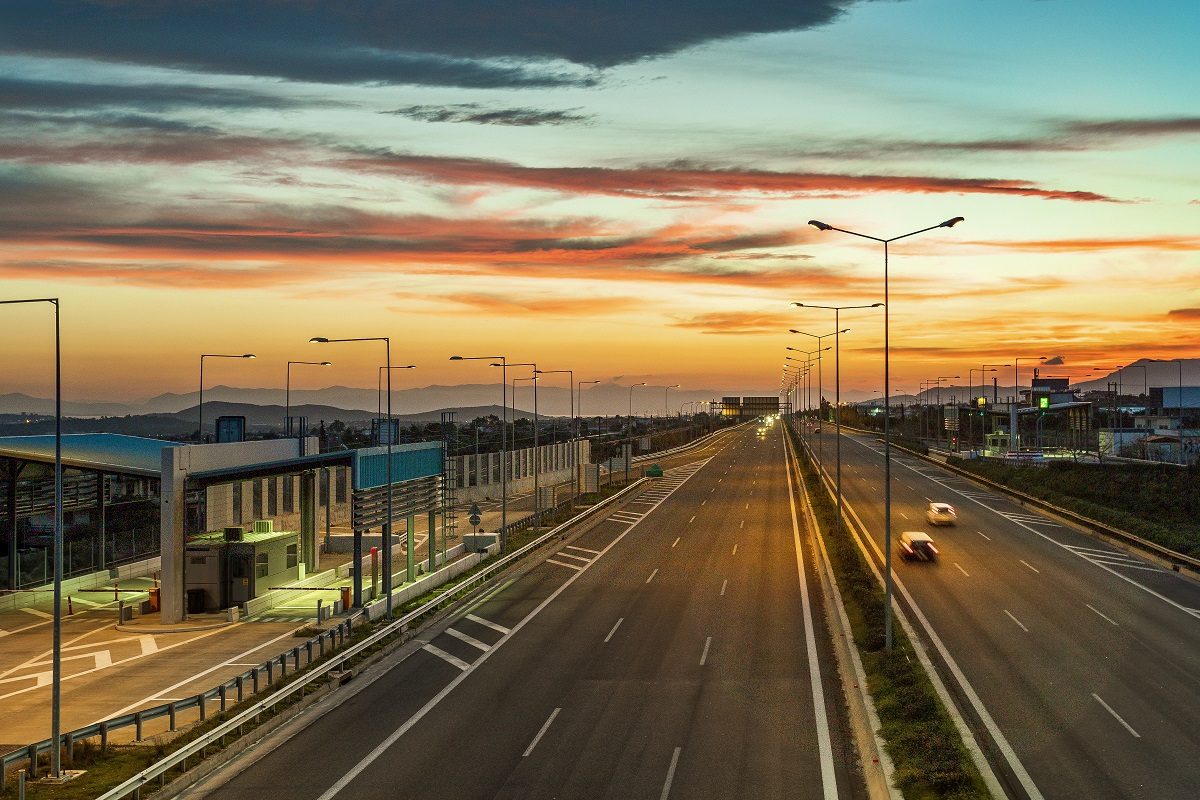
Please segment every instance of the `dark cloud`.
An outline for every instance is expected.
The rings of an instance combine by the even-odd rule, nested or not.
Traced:
[[[1168,318],[1176,320],[1200,320],[1200,308],[1184,308],[1171,310],[1167,314]]]
[[[302,0],[250,3],[211,2],[207,0],[42,0],[0,5],[0,50],[12,53],[74,57],[334,83],[412,83],[485,87],[579,84],[595,79],[585,71],[556,69],[546,65],[557,58],[595,69],[666,54],[709,41],[750,34],[814,27],[831,21],[854,0],[760,0],[750,3],[727,0],[597,0],[570,4],[555,0],[438,0],[342,0],[337,3]]]
[[[0,108],[49,111],[112,108],[164,111],[190,107],[230,109],[249,109],[260,108],[279,109],[302,105],[309,108],[315,103],[311,100],[294,100],[278,95],[240,89],[168,84],[142,84],[134,85],[79,83],[0,76]]]
[[[509,126],[532,126],[577,124],[587,122],[592,116],[573,113],[576,109],[550,111],[531,108],[486,109],[477,103],[449,105],[416,105],[382,113],[402,116],[421,121],[502,125]]]

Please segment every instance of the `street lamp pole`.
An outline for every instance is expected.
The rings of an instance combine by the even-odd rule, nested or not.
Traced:
[[[379,373],[377,379],[377,419],[382,416],[382,390],[383,374],[385,370],[413,369],[416,365],[397,365],[393,366],[383,366],[379,367]]]
[[[818,399],[817,403],[818,413],[818,461],[823,464],[823,365],[818,361]],[[820,349],[822,340],[830,336],[835,336],[835,345],[839,333],[848,332],[850,329],[837,330],[835,324],[835,331],[829,334],[817,335],[794,329],[789,329],[789,333],[805,335],[816,339]],[[789,350],[798,350],[789,346]]]
[[[534,524],[535,528],[540,525],[541,517],[541,510],[539,492],[540,471],[541,463],[539,447],[538,386],[536,379],[538,371],[537,365],[532,362],[517,363],[504,365],[491,364],[492,367],[501,366],[503,370],[508,366],[530,366],[533,371],[534,418],[533,424],[534,498],[535,502],[534,515]],[[518,379],[513,380],[514,435],[515,440],[515,401],[516,383]],[[529,377],[522,380],[530,380]]]
[[[590,381],[579,381],[577,384],[577,390],[579,401],[579,411],[578,411],[580,419],[583,419],[582,406],[582,385],[589,385],[598,384],[602,382],[598,380],[592,380]],[[585,422],[584,429],[585,435],[589,432],[589,428]]]
[[[885,468],[885,631],[886,647],[890,652],[893,647],[893,631],[892,596],[893,581],[891,567],[891,495],[890,488],[891,466],[890,417],[890,344],[889,337],[890,315],[888,274],[889,266],[889,246],[892,242],[939,228],[950,228],[963,221],[964,217],[955,217],[941,223],[898,236],[885,239],[829,225],[818,220],[810,220],[809,225],[820,231],[836,231],[881,243],[884,249],[884,313],[885,317],[884,346],[885,353],[884,374],[884,405],[885,409],[884,428],[885,446],[884,450]]]
[[[835,526],[835,535],[840,535],[842,514],[841,450],[840,446],[841,442],[840,423],[841,415],[840,392],[840,333],[850,329],[840,329],[840,310],[846,310],[881,307],[883,303],[836,307],[806,304],[794,302],[793,307],[833,310],[835,314],[835,329],[834,333],[835,343],[835,428],[836,450],[836,478],[837,512]]]
[[[626,466],[625,485],[628,486],[630,478],[630,468],[632,445],[632,403],[633,389],[638,386],[645,386],[646,382],[640,382],[631,385],[629,388],[629,413],[627,417],[627,437],[625,458]]]
[[[506,360],[504,356],[469,357],[453,356],[449,359],[453,361],[474,360],[483,360],[492,361],[499,360],[502,371],[502,421],[501,462],[502,514],[500,533],[500,552],[504,555],[507,551],[507,482],[509,468],[507,446],[507,394],[508,386],[506,376]],[[495,363],[489,366],[497,366]]]
[[[285,389],[285,427],[286,435],[290,437],[291,433],[290,414],[290,374],[291,366],[295,364],[306,365],[331,366],[331,362],[326,361],[322,362],[300,361],[287,361],[287,373]]]
[[[392,537],[393,515],[393,445],[391,433],[393,416],[392,409],[390,337],[366,337],[331,339],[323,337],[312,337],[309,343],[323,343],[372,342],[381,341],[385,343],[387,382],[387,420],[388,434],[386,446],[386,512],[387,518],[382,531],[384,577],[383,581],[386,598],[385,606],[387,619],[392,620]],[[413,551],[410,543],[408,562],[412,563]],[[410,567],[407,578],[410,582],[415,578]],[[434,531],[430,530],[428,536],[433,537]]]
[[[229,358],[252,359],[257,357],[253,354],[243,354],[239,355],[227,354],[201,354],[200,359],[199,394],[198,413],[199,420],[198,443],[203,444],[203,367],[205,358]]]
[[[1031,360],[1046,361],[1047,357],[1018,357],[1013,360],[1014,374],[1013,401],[1010,406],[1010,442],[1009,453],[1016,453],[1020,451],[1018,405],[1019,407],[1019,361],[1024,360]]]
[[[55,325],[55,485],[53,595],[51,702],[51,775],[55,778],[61,777],[61,605],[63,570],[63,550],[65,546],[63,528],[62,445],[61,355],[60,298],[36,298],[32,299],[0,301],[0,305],[11,305],[37,303],[51,303],[54,307]]]

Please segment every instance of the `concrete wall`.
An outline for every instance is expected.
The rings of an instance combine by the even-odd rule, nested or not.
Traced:
[[[457,498],[459,502],[472,502],[501,496],[500,453],[482,453],[478,456],[471,454],[458,457],[459,484]],[[541,463],[541,471],[537,478],[540,485],[549,485],[573,481],[575,477],[574,464],[590,463],[590,441],[582,439],[569,442],[541,446],[537,448]],[[509,452],[510,470],[507,489],[510,495],[532,492],[534,487],[534,470],[538,460],[532,447]]]

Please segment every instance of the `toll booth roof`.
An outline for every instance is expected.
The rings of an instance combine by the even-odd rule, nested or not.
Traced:
[[[62,461],[64,466],[89,470],[155,477],[161,475],[162,451],[163,447],[178,446],[178,442],[108,433],[62,434]],[[55,463],[55,437],[50,435],[0,437],[0,456],[42,463]]]
[[[300,533],[296,531],[276,531],[264,532],[244,531],[240,540],[228,543],[233,544],[257,544],[271,541],[278,538],[287,537],[296,538]],[[213,531],[188,538],[188,545],[198,544],[207,545],[226,544],[226,539],[223,531]]]

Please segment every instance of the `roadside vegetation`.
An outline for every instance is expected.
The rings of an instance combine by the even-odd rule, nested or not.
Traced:
[[[965,471],[1105,524],[1136,535],[1185,555],[1200,557],[1200,469],[1163,465],[1052,463],[1042,466],[1021,466],[952,457],[948,463]]]
[[[836,507],[792,431],[787,428],[800,457],[805,485],[838,585],[881,724],[880,734],[894,763],[896,786],[910,800],[933,798],[960,800],[991,797],[973,764],[956,729],[925,674],[909,640],[899,625],[894,626],[894,647],[890,653],[886,649],[883,590],[845,525],[841,536],[834,536]]]

